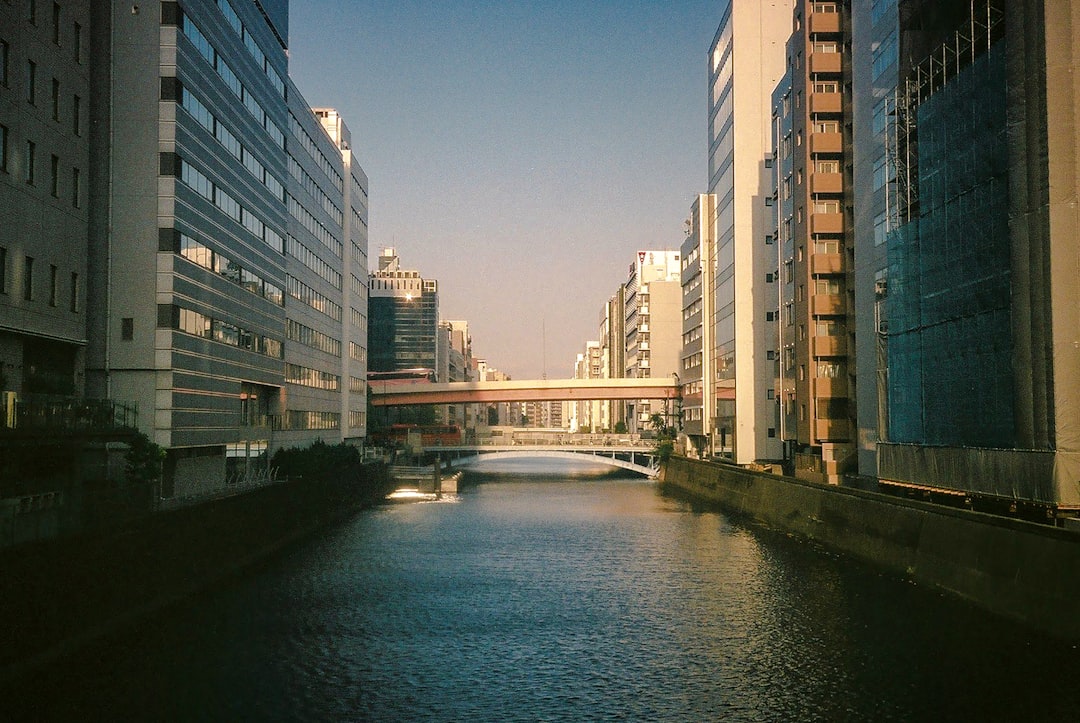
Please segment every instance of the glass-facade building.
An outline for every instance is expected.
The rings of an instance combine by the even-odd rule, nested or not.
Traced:
[[[96,53],[104,59],[94,78],[94,96],[111,99],[96,106],[95,142],[106,151],[95,156],[94,205],[98,215],[91,222],[91,292],[101,302],[92,315],[96,324],[87,363],[88,384],[101,396],[137,402],[142,430],[167,450],[162,493],[165,498],[195,497],[266,477],[268,456],[280,445],[363,436],[348,429],[344,360],[348,352],[343,329],[354,303],[342,269],[351,251],[349,195],[353,175],[344,172],[343,139],[332,139],[287,76],[287,3],[262,4],[248,0],[185,0],[139,8],[106,2],[94,7]],[[360,238],[366,258],[366,230]]]

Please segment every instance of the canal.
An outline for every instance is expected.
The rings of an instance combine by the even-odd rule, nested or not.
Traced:
[[[797,540],[659,495],[651,482],[576,469],[492,466],[458,495],[434,502],[391,505],[369,510],[234,580],[46,672],[5,703],[15,720],[599,721],[1075,720],[1080,707],[1080,650],[984,615],[966,604],[892,578]]]

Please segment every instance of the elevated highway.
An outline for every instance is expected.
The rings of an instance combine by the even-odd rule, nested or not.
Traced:
[[[373,406],[405,406],[431,404],[485,403],[492,402],[623,400],[646,399],[675,399],[679,397],[679,384],[672,378],[517,380],[497,382],[459,382],[441,383],[389,381],[369,381]]]

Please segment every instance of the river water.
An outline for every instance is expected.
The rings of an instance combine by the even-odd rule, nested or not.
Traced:
[[[650,482],[550,467],[539,477],[509,463],[442,501],[392,505],[370,510],[240,577],[46,673],[27,695],[38,699],[17,717],[82,720],[683,721],[1076,720],[1080,714],[1080,651],[797,540],[662,496]]]

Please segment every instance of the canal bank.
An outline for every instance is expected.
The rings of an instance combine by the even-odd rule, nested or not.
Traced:
[[[1080,533],[1068,530],[896,498],[863,490],[822,486],[787,477],[674,456],[662,467],[660,483],[663,490],[682,493],[862,560],[922,585],[964,598],[989,611],[1062,638],[1080,641]]]
[[[380,501],[393,487],[384,464],[366,464],[329,479],[297,479],[198,504],[149,515],[122,527],[11,548],[0,553],[0,684],[9,683],[88,644],[128,628],[145,616],[180,602],[259,563],[286,546]]]

